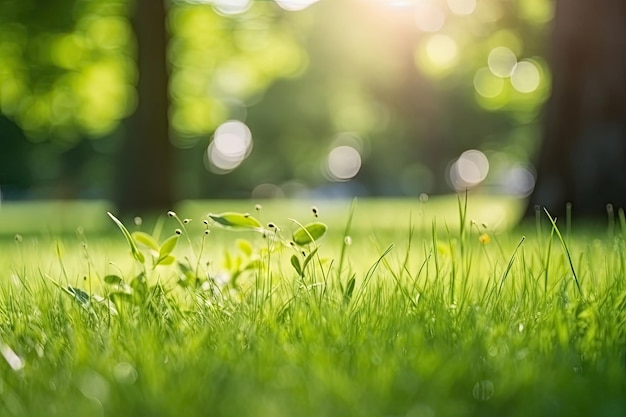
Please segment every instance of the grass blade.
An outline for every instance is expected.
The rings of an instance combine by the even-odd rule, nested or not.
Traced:
[[[580,296],[584,298],[584,296],[574,267],[570,252],[566,243],[556,224],[555,218],[552,218],[547,209],[544,206],[544,211],[546,214],[552,225],[553,229],[557,236],[564,250],[569,263],[570,268],[573,275],[574,280]]]

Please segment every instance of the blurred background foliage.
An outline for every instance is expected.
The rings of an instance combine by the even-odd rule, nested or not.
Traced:
[[[541,109],[550,92],[550,69],[545,61],[547,36],[554,11],[551,0],[315,0],[173,0],[168,3],[171,144],[175,159],[175,198],[378,195],[409,196],[444,193],[467,188],[521,196],[531,193],[535,172],[529,161],[540,142]],[[4,199],[43,198],[109,198],[114,194],[117,157],[125,137],[126,121],[137,105],[136,47],[129,19],[134,2],[127,0],[0,0],[0,192]],[[150,149],[145,149],[143,157],[150,158]]]

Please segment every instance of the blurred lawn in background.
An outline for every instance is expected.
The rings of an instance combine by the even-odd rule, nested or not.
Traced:
[[[80,227],[88,237],[96,237],[100,234],[117,233],[116,228],[105,213],[112,210],[112,205],[105,201],[55,201],[3,203],[0,207],[0,234],[5,238],[12,237],[16,234],[49,236],[74,234]],[[417,229],[430,229],[434,218],[440,227],[458,228],[459,199],[455,196],[430,197],[427,201],[405,198],[358,198],[352,229],[362,234],[369,231],[399,233],[407,232],[412,224]],[[264,222],[272,221],[280,225],[287,225],[290,217],[302,222],[313,221],[312,206],[318,207],[320,219],[328,224],[330,231],[343,233],[349,214],[351,200],[338,199],[313,201],[309,200],[275,199],[271,200],[232,200],[186,201],[175,208],[180,217],[193,219],[190,229],[195,223],[199,229],[208,212],[217,213],[228,211],[250,212]],[[524,201],[509,197],[473,195],[468,197],[468,219],[480,224],[484,223],[491,228],[505,229],[517,224]],[[142,228],[148,231],[155,219],[144,219]],[[255,204],[263,206],[261,212],[255,213]],[[126,219],[131,225],[134,219]]]

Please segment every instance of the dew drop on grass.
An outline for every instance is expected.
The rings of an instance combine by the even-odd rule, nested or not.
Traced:
[[[94,399],[101,403],[105,403],[109,400],[110,389],[108,381],[96,371],[90,369],[83,372],[77,379],[77,386],[81,393],[87,398]]]
[[[138,379],[138,374],[137,370],[133,366],[133,365],[127,362],[121,362],[116,364],[113,371],[115,379],[120,383],[129,385],[134,383]]]
[[[476,383],[473,388],[472,393],[474,399],[481,401],[487,401],[493,397],[494,391],[494,387],[493,383],[489,380],[481,380]]]
[[[221,288],[227,285],[231,280],[231,276],[226,272],[220,272],[213,276],[213,280],[217,286],[218,285]]]
[[[13,371],[18,371],[22,369],[25,365],[23,360],[14,352],[12,348],[4,344],[0,344],[0,352],[6,361]]]
[[[529,354],[529,349],[525,348],[516,352],[515,356],[518,361],[521,361],[525,359]]]
[[[351,236],[345,236],[344,241],[345,245],[347,246],[351,246],[352,242],[352,240]]]

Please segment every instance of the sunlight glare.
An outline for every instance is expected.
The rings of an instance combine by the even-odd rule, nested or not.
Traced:
[[[426,50],[429,58],[436,65],[441,68],[449,68],[456,62],[457,56],[457,45],[453,38],[446,35],[437,34],[431,37],[427,42]]]
[[[219,13],[227,15],[233,15],[242,13],[246,11],[251,7],[252,1],[250,0],[214,0],[214,7]]]
[[[475,11],[476,7],[476,0],[447,0],[448,8],[454,13],[458,15],[470,15]]]
[[[536,90],[540,86],[541,76],[539,70],[535,64],[530,61],[525,60],[519,62],[515,67],[511,76],[511,82],[514,89],[522,93],[530,93]]]
[[[307,8],[320,0],[274,0],[277,5],[283,9],[289,11],[298,11],[303,10]]]
[[[442,28],[445,22],[445,15],[439,6],[430,2],[421,2],[416,5],[416,24],[419,29],[425,32],[437,32]]]
[[[390,1],[389,1],[388,5],[392,7],[396,7],[400,8],[403,7],[407,7],[411,6],[412,2],[412,0],[392,0]]]

